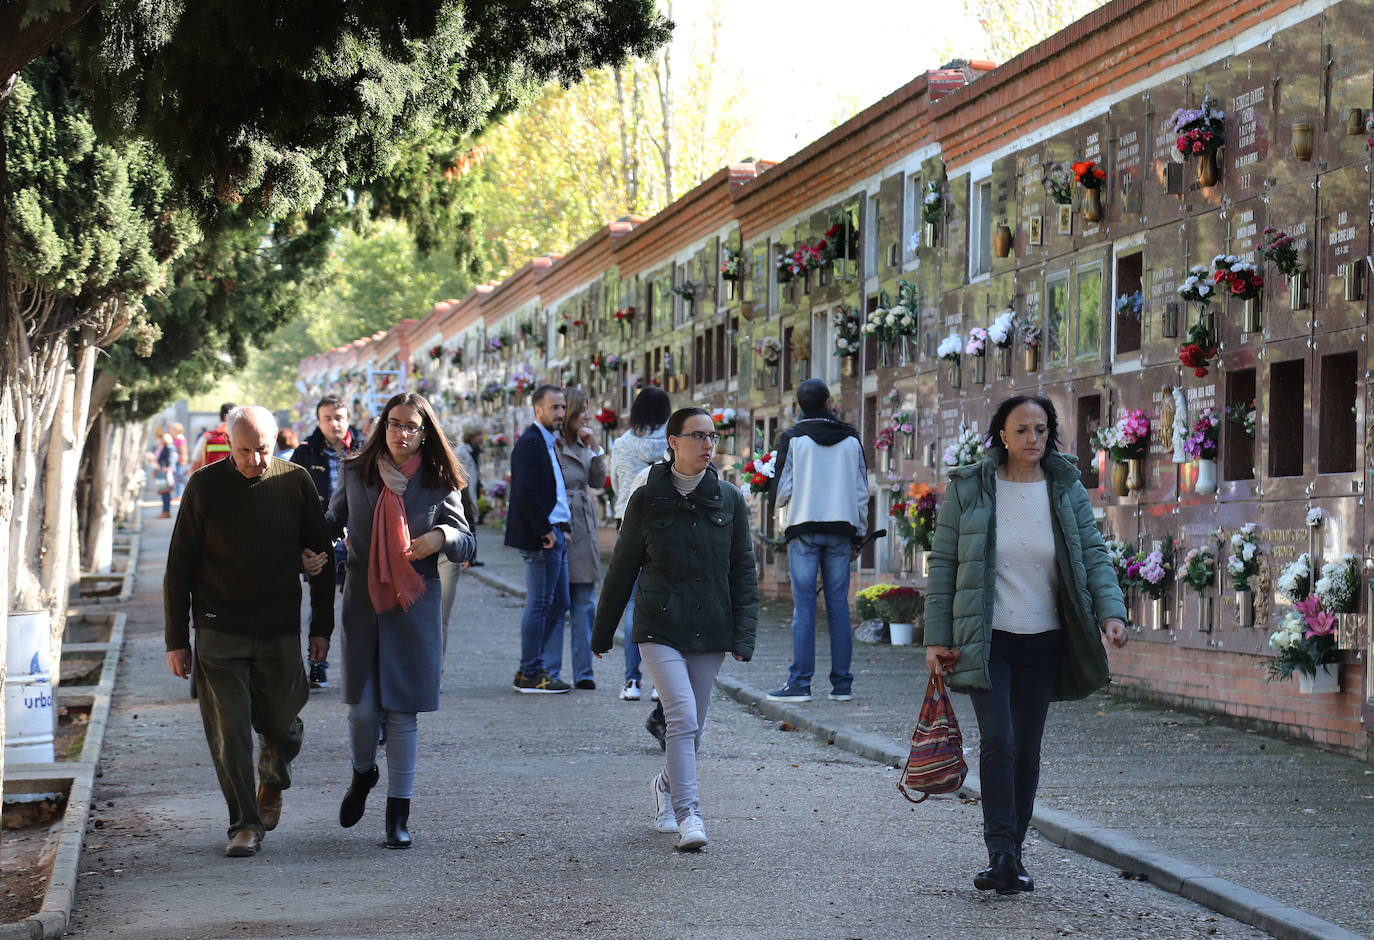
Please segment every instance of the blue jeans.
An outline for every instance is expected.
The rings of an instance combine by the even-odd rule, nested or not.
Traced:
[[[525,563],[526,601],[521,626],[521,657],[519,670],[522,675],[535,676],[544,670],[543,653],[557,619],[569,607],[569,590],[566,534],[556,527],[553,531],[555,541],[553,548],[520,552]]]
[[[637,576],[623,614],[622,620],[625,656],[625,680],[642,681],[641,662],[641,656],[638,645],[632,641],[633,625],[635,602],[639,580]]]
[[[792,630],[794,648],[793,661],[789,669],[788,685],[809,690],[815,670],[816,583],[819,572],[823,582],[830,643],[831,669],[829,675],[833,693],[845,694],[851,693],[853,678],[850,668],[852,655],[852,635],[848,601],[851,541],[846,535],[808,532],[788,541],[788,555],[794,610]]]
[[[386,731],[386,756],[388,775],[388,797],[412,799],[418,752],[418,722],[416,713],[389,710],[381,708],[378,675],[378,667],[374,665],[363,685],[358,703],[349,707],[349,718],[352,765],[355,772],[365,773],[375,764],[380,730],[384,723]]]
[[[1049,706],[1056,686],[1062,653],[1062,630],[1024,635],[992,630],[988,666],[991,688],[969,692],[978,723],[980,742],[979,764],[985,843],[989,852],[1007,852],[1019,857],[1033,811],[1040,768],[1041,743]]]
[[[570,642],[573,664],[573,681],[589,680],[594,679],[592,656],[590,642],[595,610],[595,583],[588,582],[569,584],[570,627]],[[564,616],[569,610],[565,608],[559,611],[542,655],[543,666],[551,678],[561,678],[561,673],[564,627]]]

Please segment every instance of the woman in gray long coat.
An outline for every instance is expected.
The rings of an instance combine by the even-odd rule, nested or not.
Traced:
[[[565,389],[566,411],[562,432],[555,442],[571,515],[571,531],[567,544],[570,596],[570,636],[575,688],[591,690],[596,689],[590,643],[595,604],[595,588],[601,577],[600,553],[597,537],[596,501],[588,489],[602,489],[606,476],[604,450],[597,445],[595,433],[587,426],[588,400],[580,390]],[[542,662],[550,678],[560,678],[562,658],[564,617],[560,614],[544,648]]]
[[[405,393],[388,400],[375,429],[360,452],[344,464],[341,486],[333,493],[326,519],[339,532],[348,527],[348,555],[342,618],[344,646],[343,697],[349,711],[354,776],[340,807],[340,825],[351,828],[363,815],[366,796],[380,776],[375,761],[381,722],[385,718],[388,779],[385,844],[391,848],[409,848],[408,820],[418,748],[417,712],[438,710],[442,652],[438,552],[457,565],[472,557],[476,542],[461,509],[460,493],[465,481],[430,405],[418,395]]]

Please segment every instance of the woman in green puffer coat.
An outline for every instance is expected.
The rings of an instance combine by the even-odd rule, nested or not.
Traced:
[[[1034,890],[1020,857],[1032,814],[1039,774],[1041,741],[1050,701],[1084,697],[1110,680],[1103,638],[1120,648],[1126,641],[1126,611],[1118,583],[1073,457],[1059,453],[1058,415],[1052,403],[1044,397],[1015,396],[1002,402],[993,416],[986,444],[990,455],[975,464],[953,469],[938,516],[931,556],[925,616],[927,663],[932,673],[945,677],[949,689],[970,694],[979,726],[984,837],[991,865],[974,876],[975,887],[1004,894]]]

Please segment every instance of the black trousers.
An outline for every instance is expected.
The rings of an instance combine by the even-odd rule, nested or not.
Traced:
[[[994,630],[992,636],[989,664],[991,688],[970,693],[980,733],[979,771],[981,780],[985,843],[989,852],[1007,852],[1019,857],[1033,811],[1040,770],[1041,743],[1048,709],[1057,681],[1063,642],[1060,630],[1035,634],[1016,634]]]

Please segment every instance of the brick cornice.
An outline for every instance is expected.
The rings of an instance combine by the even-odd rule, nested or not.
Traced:
[[[730,168],[723,167],[680,198],[618,239],[613,246],[613,254],[620,267],[621,277],[627,277],[655,266],[678,251],[703,238],[731,220],[734,210],[730,195]]]

